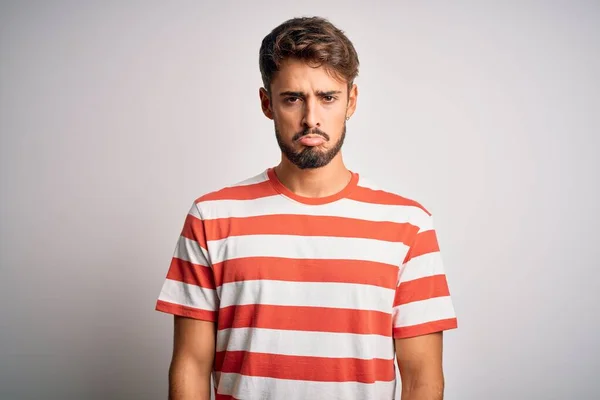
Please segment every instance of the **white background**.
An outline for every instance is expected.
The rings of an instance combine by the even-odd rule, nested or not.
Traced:
[[[600,3],[591,1],[391,1],[215,2],[168,1],[118,2],[3,1],[0,6],[0,238],[0,399],[165,399],[172,340],[172,318],[153,309],[189,204],[200,195],[257,174],[280,160],[272,125],[260,112],[258,54],[261,39],[275,26],[293,16],[325,16],[346,32],[355,45],[361,61],[358,110],[349,123],[344,155],[349,168],[422,203],[434,212],[460,328],[445,334],[446,400],[598,399],[600,366],[599,233]]]

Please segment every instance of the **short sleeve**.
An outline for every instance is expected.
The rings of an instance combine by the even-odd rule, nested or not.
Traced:
[[[203,221],[197,205],[193,204],[187,216],[173,255],[168,271],[156,304],[156,310],[176,315],[215,322],[217,318],[218,300],[213,272],[208,253]]]
[[[417,336],[457,328],[457,319],[451,298],[436,234],[433,225],[432,218],[429,214],[421,223],[400,269],[396,290],[392,315],[393,321],[393,337],[397,339]]]

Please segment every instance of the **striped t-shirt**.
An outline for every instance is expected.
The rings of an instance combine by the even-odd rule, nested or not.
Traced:
[[[416,202],[373,186],[354,172],[348,186],[335,195],[318,198],[300,197],[284,186],[271,168],[257,176],[201,197],[194,202],[188,214],[156,306],[158,311],[215,322],[217,326],[216,350],[213,375],[216,399],[273,399],[282,400],[331,399],[394,399],[395,393],[394,340],[455,328],[457,323],[430,213]]]

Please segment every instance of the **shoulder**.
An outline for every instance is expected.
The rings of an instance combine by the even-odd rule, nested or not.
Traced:
[[[197,208],[200,215],[202,215],[204,210],[209,209],[220,203],[224,203],[230,200],[249,200],[268,195],[272,189],[269,183],[269,179],[266,171],[263,172],[237,182],[232,183],[210,192],[203,194],[195,199],[193,206]]]
[[[374,180],[369,177],[360,176],[356,190],[352,195],[352,200],[373,204],[381,207],[394,215],[394,220],[399,221],[405,221],[424,229],[431,225],[432,213],[420,202],[413,198],[407,196],[399,190]]]
[[[407,197],[395,189],[381,185],[380,182],[375,181],[370,178],[360,176],[358,183],[358,193],[364,197],[367,200],[387,205],[413,207],[418,209],[430,216],[431,214],[428,209],[420,202],[412,198]]]

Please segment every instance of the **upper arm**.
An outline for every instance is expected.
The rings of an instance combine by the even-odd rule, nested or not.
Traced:
[[[418,230],[400,269],[393,307],[393,336],[395,340],[396,354],[402,380],[403,391],[417,389],[431,393],[437,393],[438,398],[443,391],[444,381],[442,366],[442,355],[443,331],[457,327],[457,321],[447,282],[435,229],[430,215],[421,219]]]
[[[216,288],[215,278],[209,256],[204,222],[197,204],[194,202],[188,213],[170,264],[168,272],[156,304],[156,309],[174,315],[174,337],[172,358],[169,369],[169,399],[193,398],[211,399],[211,376],[215,359],[216,325],[219,303]]]
[[[157,302],[156,309],[165,312],[175,315],[174,324],[173,365],[183,362],[187,363],[192,360],[194,368],[203,367],[211,367],[214,359],[218,302],[215,279],[208,254],[207,239],[203,220],[195,201],[188,213],[173,255],[169,269]]]
[[[216,327],[214,322],[178,316],[174,316],[174,334],[173,357],[174,362],[181,361],[192,362],[200,369],[204,372],[209,373],[212,369],[215,353]]]
[[[395,340],[396,354],[403,387],[416,387],[426,385],[437,387],[443,391],[444,381],[442,363],[443,341],[443,332],[437,332],[430,334]]]

